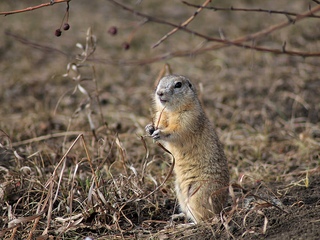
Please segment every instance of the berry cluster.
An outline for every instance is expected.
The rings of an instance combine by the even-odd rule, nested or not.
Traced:
[[[64,30],[66,31],[70,29],[70,25],[68,23],[64,23],[63,27],[63,31]],[[55,34],[57,37],[61,36],[62,32],[60,28],[55,30]]]
[[[55,36],[60,37],[62,33],[61,29],[62,27],[64,31],[66,31],[70,29],[70,26],[68,22],[69,16],[69,2],[67,2],[67,6],[65,15],[64,15],[62,23],[60,27],[61,28],[56,29],[55,32]],[[64,23],[64,21],[66,17],[66,21]],[[63,27],[62,25],[63,23]]]

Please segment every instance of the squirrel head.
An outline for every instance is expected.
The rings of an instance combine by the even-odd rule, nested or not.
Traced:
[[[198,103],[198,100],[196,92],[192,84],[189,79],[183,76],[179,75],[167,75],[160,80],[157,86],[155,93],[155,100],[156,106],[165,107],[169,111],[181,111],[186,110],[191,107]]]

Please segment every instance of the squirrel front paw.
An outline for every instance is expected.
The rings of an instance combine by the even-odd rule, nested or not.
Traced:
[[[155,129],[155,128],[153,124],[148,124],[145,128],[146,132],[155,140],[159,140],[160,138],[160,129]]]
[[[153,131],[152,135],[151,135],[154,140],[159,140],[160,138],[160,129],[155,130]]]
[[[151,137],[153,133],[154,133],[155,129],[154,125],[152,124],[148,124],[145,128],[145,130]]]

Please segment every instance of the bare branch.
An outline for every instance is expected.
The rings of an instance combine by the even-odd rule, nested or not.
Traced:
[[[169,22],[165,20],[154,17],[141,12],[140,12],[128,7],[125,5],[114,0],[108,0],[108,1],[117,6],[120,7],[125,10],[132,13],[137,16],[139,16],[145,18],[150,22],[154,22],[157,23],[174,27],[199,37],[210,41],[221,42],[221,43],[225,42],[225,41],[218,38],[213,38],[191,30],[187,28],[180,25]]]
[[[181,25],[181,27],[185,27],[201,12],[204,7],[208,5],[211,1],[212,0],[207,0],[200,6],[199,6],[195,13],[189,18],[184,22]],[[151,47],[154,48],[161,44],[166,39],[170,36],[172,35],[180,29],[177,27],[176,27],[164,36],[156,43]]]
[[[156,56],[152,58],[138,59],[133,59],[125,60],[123,59],[115,60],[96,58],[91,58],[87,60],[103,64],[122,65],[145,65],[178,57],[187,57],[191,55],[193,56],[202,54],[211,51],[231,46],[231,45],[216,44],[206,48],[201,48],[197,50],[190,50],[170,52]],[[233,45],[247,49],[251,49],[262,52],[267,52],[275,54],[282,54],[296,56],[305,57],[303,58],[310,57],[320,57],[320,52],[309,52],[284,50],[281,48],[279,49],[263,47],[257,47],[239,43]]]
[[[147,59],[137,60],[119,60],[117,64],[135,64],[142,65],[147,64],[176,57],[181,57],[191,55],[189,54],[195,55],[222,48],[233,45],[239,47],[277,54],[297,55],[303,57],[311,57],[320,56],[320,52],[311,52],[289,51],[284,48],[280,49],[269,48],[265,47],[260,47],[243,44],[246,42],[259,39],[274,32],[278,30],[286,27],[310,16],[314,16],[314,13],[320,11],[320,6],[317,6],[301,14],[297,14],[294,18],[273,25],[263,29],[255,33],[247,35],[231,40],[222,39],[210,37],[189,29],[164,20],[153,17],[130,8],[114,0],[109,0],[109,1],[125,10],[133,13],[138,16],[146,18],[150,21],[175,27],[181,30],[194,35],[202,38],[208,41],[217,42],[222,44],[216,44],[209,47],[201,48],[196,50],[192,50],[171,52],[151,58]],[[105,60],[94,59],[95,61],[104,62]],[[109,62],[111,60],[107,60]]]
[[[5,35],[15,38],[15,39],[24,44],[32,47],[36,49],[38,49],[45,52],[45,51],[50,52],[56,52],[63,55],[67,57],[69,57],[70,56],[66,53],[56,48],[55,48],[41,44],[34,42],[31,41],[16,34],[12,33],[9,31],[5,31]]]
[[[189,29],[180,25],[175,24],[164,20],[153,17],[130,8],[114,0],[107,0],[110,2],[138,16],[146,18],[150,21],[158,23],[175,27],[181,30],[209,41],[217,42],[232,45],[236,45],[241,42],[244,42],[252,40],[256,40],[269,34],[275,31],[283,28],[293,23],[295,23],[314,14],[316,12],[320,11],[320,6],[317,6],[301,14],[299,14],[294,18],[289,21],[284,21],[266,28],[261,30],[255,33],[240,37],[233,40],[227,40],[218,38],[214,38],[200,33]]]
[[[35,10],[41,8],[51,6],[58,3],[69,2],[72,0],[51,0],[50,2],[38,5],[32,7],[28,7],[23,9],[10,11],[4,12],[0,12],[0,15],[4,15],[5,16],[18,13],[26,12]]]
[[[215,11],[234,11],[253,12],[263,12],[271,14],[278,14],[290,16],[297,16],[300,14],[296,13],[285,11],[271,10],[267,9],[255,8],[249,9],[251,8],[242,8],[232,7],[232,6],[228,8],[219,7],[209,6],[211,7],[205,6],[207,7],[202,7],[203,9],[207,9]],[[202,6],[195,4],[189,3],[185,1],[182,1],[185,5],[197,8]],[[309,18],[320,18],[320,16],[314,15],[310,15]],[[320,2],[316,1],[319,3],[320,3]]]
[[[211,51],[223,48],[232,46],[232,45],[243,48],[248,49],[252,49],[257,51],[273,53],[274,54],[283,54],[295,56],[306,57],[320,57],[320,52],[313,52],[293,51],[287,50],[283,46],[278,49],[274,48],[260,47],[250,45],[246,45],[242,43],[234,43],[232,44],[215,44],[211,46],[202,48],[182,51],[168,52],[164,54],[158,55],[152,58],[138,59],[117,59],[119,60],[112,59],[92,58],[88,58],[87,61],[98,62],[96,63],[115,65],[145,65],[178,57],[186,57],[192,55],[199,55]],[[15,34],[9,33],[11,32],[6,32],[6,35],[13,37],[20,42],[26,45],[30,46],[39,50],[44,51],[55,52],[63,55],[68,57],[70,55],[62,51],[53,47],[48,46],[39,44],[31,41]]]
[[[248,44],[245,44],[245,42],[256,40],[288,26],[291,24],[307,18],[320,10],[320,6],[319,5],[305,12],[290,19],[268,27],[249,35],[242,36],[232,40],[210,37],[187,28],[155,17],[139,12],[124,5],[114,0],[107,0],[117,6],[138,16],[142,17],[147,21],[171,26],[188,33],[197,36],[206,40],[209,42],[216,42],[219,44],[214,44],[210,46],[189,50],[169,52],[151,58],[139,59],[141,60],[120,59],[116,60],[112,59],[88,58],[88,61],[92,61],[104,64],[119,65],[143,65],[178,57],[182,57],[201,54],[211,51],[231,46],[234,46],[263,52],[267,52],[275,54],[282,54],[306,57],[320,57],[320,52],[313,52],[295,51],[286,49],[286,44],[284,44],[278,48],[270,48],[263,46],[256,46]],[[57,52],[66,56],[68,56],[68,54],[55,48],[32,42],[29,40],[8,32],[5,34],[13,37],[22,43],[44,51],[48,51]]]

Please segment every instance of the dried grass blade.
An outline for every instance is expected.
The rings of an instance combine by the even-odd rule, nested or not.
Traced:
[[[146,144],[145,140],[143,136],[140,136],[140,138],[142,142],[146,153],[145,152],[145,156],[143,160],[141,175],[140,182],[143,183],[144,183],[144,179],[145,171],[147,165],[147,161],[149,157],[149,150]]]
[[[43,211],[39,213],[31,216],[25,217],[19,217],[10,221],[8,224],[8,226],[9,228],[16,227],[18,224],[28,222],[33,220],[37,218],[43,214],[45,212]]]
[[[164,146],[159,143],[157,143],[165,152],[169,153],[172,157],[172,164],[166,177],[162,183],[151,192],[142,198],[140,199],[145,199],[153,194],[161,188],[159,187],[162,187],[169,178],[171,175],[173,171],[175,163],[175,159],[171,152],[164,147]]]

